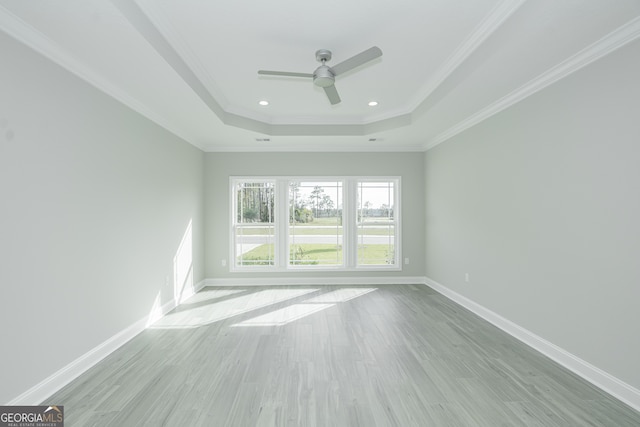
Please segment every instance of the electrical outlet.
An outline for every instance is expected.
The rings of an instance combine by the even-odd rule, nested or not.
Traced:
[[[465,273],[465,282],[468,283],[469,283],[470,279],[469,273]]]
[[[226,259],[223,259],[221,260],[221,264],[224,268],[227,264],[227,260]]]
[[[410,260],[407,256],[404,260],[404,264],[407,265],[409,265],[410,261]]]

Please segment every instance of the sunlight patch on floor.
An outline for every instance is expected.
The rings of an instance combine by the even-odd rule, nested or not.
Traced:
[[[304,289],[272,289],[260,291],[217,302],[208,303],[203,305],[191,308],[187,306],[183,308],[179,307],[175,310],[159,320],[149,328],[156,329],[175,329],[194,328],[206,325],[281,302],[308,294],[318,290],[314,289],[302,288]]]
[[[233,325],[233,327],[246,326],[281,326],[294,321],[334,306],[339,303],[343,303],[376,290],[378,288],[342,288],[337,290],[325,293],[305,300],[300,304],[295,304],[281,309],[275,310],[269,313],[252,318]]]

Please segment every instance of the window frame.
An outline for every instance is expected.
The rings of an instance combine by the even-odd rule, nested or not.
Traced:
[[[229,255],[228,267],[230,272],[320,272],[341,271],[345,272],[364,271],[402,271],[402,230],[401,177],[396,176],[243,176],[229,176],[229,210],[230,214]],[[291,182],[342,182],[342,239],[343,265],[290,265],[290,243],[289,221],[290,205],[289,186]],[[236,230],[237,226],[237,200],[236,185],[242,182],[269,182],[274,184],[274,256],[273,265],[238,265],[237,260]],[[394,182],[394,208],[394,264],[358,264],[358,250],[357,235],[358,186],[359,182]]]
[[[235,271],[269,271],[278,265],[277,238],[278,240],[277,232],[278,198],[279,200],[277,180],[270,177],[245,177],[230,181],[231,211],[231,225],[230,229],[231,245],[231,256],[229,264]],[[273,184],[274,193],[273,232],[273,242],[274,246],[273,261],[272,265],[254,265],[250,266],[237,264],[237,247],[236,240],[238,225],[237,197],[236,186],[241,183],[255,183],[257,182]]]
[[[308,182],[341,183],[342,201],[342,260],[342,264],[316,265],[301,264],[297,265],[291,263],[290,254],[291,237],[289,220],[287,222],[285,242],[287,258],[285,261],[286,266],[286,270],[290,271],[311,270],[342,270],[346,268],[347,264],[344,247],[345,241],[345,222],[344,215],[345,211],[344,207],[345,195],[345,186],[346,182],[343,178],[331,177],[287,177],[287,190],[289,190],[291,182]],[[287,198],[287,219],[289,213],[290,203],[290,197]]]
[[[372,177],[360,178],[354,183],[356,187],[353,199],[357,205],[353,208],[355,217],[353,222],[354,234],[353,242],[355,246],[352,251],[355,258],[354,263],[354,269],[359,270],[366,270],[370,271],[374,270],[394,270],[392,266],[396,266],[395,270],[402,271],[401,236],[401,222],[400,177]],[[393,219],[394,231],[394,263],[385,265],[383,264],[358,264],[358,227],[359,223],[357,216],[359,207],[357,201],[358,188],[357,187],[359,183],[379,183],[383,183],[394,182],[393,190],[394,196],[392,205],[394,213]]]

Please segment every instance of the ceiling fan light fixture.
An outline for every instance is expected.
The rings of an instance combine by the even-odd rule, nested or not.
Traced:
[[[323,65],[323,66],[318,67],[315,71],[313,75],[313,81],[316,86],[320,87],[324,87],[333,86],[335,79],[334,75],[328,66]]]
[[[326,62],[331,60],[332,55],[331,51],[324,49],[316,50],[316,60],[323,64],[315,70],[313,74],[294,72],[262,70],[258,70],[258,75],[312,78],[315,86],[323,88],[332,106],[342,102],[334,84],[336,76],[352,70],[381,56],[382,52],[379,47],[374,46],[366,50],[343,61],[332,67],[327,66]]]

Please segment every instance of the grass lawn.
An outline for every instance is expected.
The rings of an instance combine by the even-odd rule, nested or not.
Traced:
[[[296,265],[340,265],[342,261],[342,247],[331,244],[301,244],[292,246],[291,251],[295,253]],[[360,264],[375,265],[385,264],[389,256],[390,249],[388,245],[374,245],[364,245],[358,247],[358,256]],[[244,254],[241,258],[245,261],[257,261],[249,263],[253,265],[259,265],[261,261],[272,260],[274,250],[273,245],[264,244]]]
[[[393,259],[393,247],[390,248],[389,245],[383,244],[372,244],[368,245],[358,245],[358,256],[359,264],[364,265],[386,265],[389,258]]]

